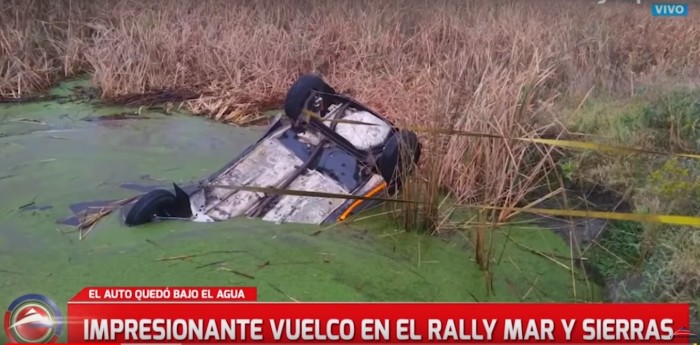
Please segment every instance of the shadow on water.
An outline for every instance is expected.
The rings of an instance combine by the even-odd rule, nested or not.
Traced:
[[[0,104],[0,272],[11,271],[0,283],[0,303],[8,304],[19,295],[32,292],[46,294],[65,307],[65,302],[82,287],[90,285],[253,285],[258,287],[260,300],[296,300],[391,301],[552,301],[573,299],[571,273],[528,251],[509,249],[503,264],[496,268],[496,296],[487,294],[482,274],[474,263],[467,243],[459,237],[449,241],[402,233],[390,224],[375,221],[351,226],[341,225],[313,237],[319,227],[287,224],[279,225],[246,219],[204,224],[181,221],[158,222],[137,228],[122,227],[117,212],[102,220],[84,240],[56,222],[84,209],[177,183],[185,186],[215,172],[257,140],[265,128],[237,128],[186,115],[168,115],[145,111],[135,116],[134,110],[79,101],[63,102],[42,101],[20,104]],[[515,232],[518,240],[544,252],[568,253],[567,245],[556,235],[538,227]],[[594,288],[575,294],[580,299],[598,290]],[[70,84],[64,84],[58,92],[65,93]],[[586,287],[578,280],[576,290]]]

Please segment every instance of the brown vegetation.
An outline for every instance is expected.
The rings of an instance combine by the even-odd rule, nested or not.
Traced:
[[[693,10],[690,17],[677,20],[653,18],[647,5],[636,5],[633,1],[598,5],[593,1],[433,1],[227,0],[177,1],[3,0],[0,15],[0,98],[19,98],[45,89],[60,78],[88,71],[106,100],[124,101],[168,91],[195,113],[228,122],[248,122],[261,110],[278,108],[290,83],[301,73],[319,72],[335,87],[383,113],[401,125],[439,127],[516,137],[560,134],[549,114],[555,100],[577,103],[590,93],[629,95],[640,82],[673,76],[696,77],[700,63],[700,21]],[[543,185],[544,172],[552,166],[546,147],[535,150],[528,143],[471,137],[443,137],[424,135],[427,145],[424,186],[414,184],[423,198],[437,200],[438,187],[446,187],[454,198],[484,204],[515,205],[534,188]],[[509,212],[489,216],[495,221],[507,219]],[[427,216],[437,219],[434,209]],[[552,181],[555,190],[561,181]]]
[[[594,2],[541,1],[536,3],[497,1],[342,1],[303,0],[287,1],[90,1],[86,0],[34,1],[4,0],[0,20],[0,95],[5,98],[21,97],[47,88],[60,77],[88,71],[106,100],[134,100],[134,96],[167,90],[174,95],[199,95],[186,103],[192,111],[224,121],[247,121],[261,109],[278,107],[288,86],[298,74],[313,71],[323,74],[330,83],[404,125],[451,125],[458,129],[515,136],[533,135],[544,127],[536,127],[532,117],[546,110],[554,98],[584,94],[593,87],[607,91],[626,91],[641,79],[675,73],[695,73],[691,68],[700,66],[700,24],[695,18],[673,21],[650,17],[647,7],[631,3],[598,5]],[[527,189],[533,182],[520,178],[526,143],[460,137],[441,142],[442,164],[441,179],[461,199],[509,199]]]

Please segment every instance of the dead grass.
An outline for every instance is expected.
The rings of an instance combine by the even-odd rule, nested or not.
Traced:
[[[321,0],[277,1],[130,1],[96,2],[84,0],[34,1],[5,0],[6,8],[0,15],[0,94],[4,97],[21,97],[45,89],[62,76],[88,71],[107,100],[133,99],[133,95],[164,91],[200,95],[186,104],[196,113],[231,122],[247,120],[256,111],[278,107],[289,85],[299,73],[319,72],[335,86],[404,125],[428,125],[437,122],[465,130],[515,136],[535,133],[534,117],[559,97],[582,94],[593,87],[606,91],[625,91],[641,78],[670,73],[691,73],[700,59],[700,23],[692,18],[681,21],[661,20],[651,17],[645,5],[545,2],[412,1],[404,2],[377,1],[331,2]],[[441,175],[461,200],[487,194],[507,199],[524,152],[496,140],[454,138],[439,147],[446,152]]]
[[[248,122],[257,112],[279,107],[289,85],[301,73],[318,72],[339,91],[355,97],[401,125],[443,127],[515,137],[560,135],[556,122],[546,117],[556,100],[581,100],[587,93],[629,95],[638,83],[663,77],[697,77],[700,59],[700,21],[695,10],[688,19],[674,20],[650,17],[648,6],[626,2],[597,5],[595,1],[523,1],[411,0],[407,1],[241,0],[164,1],[4,0],[0,20],[0,97],[19,98],[44,90],[59,78],[88,71],[105,99],[124,102],[140,95],[169,91],[178,102],[178,95],[198,95],[185,103],[192,112],[226,122]],[[422,172],[411,185],[413,195],[435,202],[424,212],[433,223],[442,221],[438,202],[446,195],[464,202],[514,207],[535,188],[551,184],[551,190],[560,189],[559,181],[542,180],[553,164],[549,149],[506,140],[421,134],[425,146]],[[510,217],[510,211],[487,215],[495,224]],[[408,210],[403,220],[416,226],[415,210]]]

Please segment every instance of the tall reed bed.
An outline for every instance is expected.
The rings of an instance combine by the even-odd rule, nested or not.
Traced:
[[[628,2],[597,5],[595,1],[513,1],[417,0],[397,1],[261,0],[156,0],[152,1],[28,0],[4,0],[0,17],[0,97],[21,98],[43,90],[62,77],[89,71],[103,98],[112,101],[135,100],[138,96],[168,91],[176,101],[182,101],[194,113],[227,122],[244,123],[254,120],[260,111],[279,106],[290,83],[301,73],[318,72],[339,91],[352,95],[403,126],[442,127],[514,137],[559,136],[556,119],[547,116],[557,100],[579,100],[589,92],[629,95],[638,83],[671,75],[696,76],[700,65],[700,22],[696,13],[679,22],[651,17],[647,7]],[[405,207],[404,224],[439,232],[447,214],[440,207],[445,197],[464,203],[510,207],[521,203],[534,189],[550,184],[559,189],[557,182],[545,180],[552,167],[551,148],[537,147],[520,141],[420,133],[425,148],[420,172],[403,194],[431,201],[428,208]],[[513,212],[502,210],[479,216],[493,225],[508,220]],[[477,246],[484,249],[487,231],[482,227],[473,233]]]

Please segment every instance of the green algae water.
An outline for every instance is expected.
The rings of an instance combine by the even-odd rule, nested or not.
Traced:
[[[257,140],[265,128],[238,128],[187,115],[169,115],[145,111],[135,116],[137,109],[106,106],[74,99],[0,105],[0,290],[0,304],[8,306],[12,300],[26,293],[41,293],[56,301],[65,314],[66,301],[85,286],[256,286],[261,301],[595,301],[600,291],[581,275],[571,276],[569,249],[560,237],[543,228],[514,226],[508,232],[514,242],[504,245],[504,236],[496,235],[493,281],[494,293],[487,292],[484,274],[479,270],[469,243],[461,235],[448,239],[405,233],[386,221],[368,221],[336,226],[319,233],[320,227],[290,224],[280,225],[244,218],[218,223],[196,223],[184,221],[159,222],[136,228],[121,226],[118,211],[105,218],[82,240],[68,227],[57,224],[58,220],[72,215],[69,206],[80,202],[121,199],[140,193],[132,186],[186,184],[213,173]],[[66,83],[52,92],[65,96],[73,85]]]

